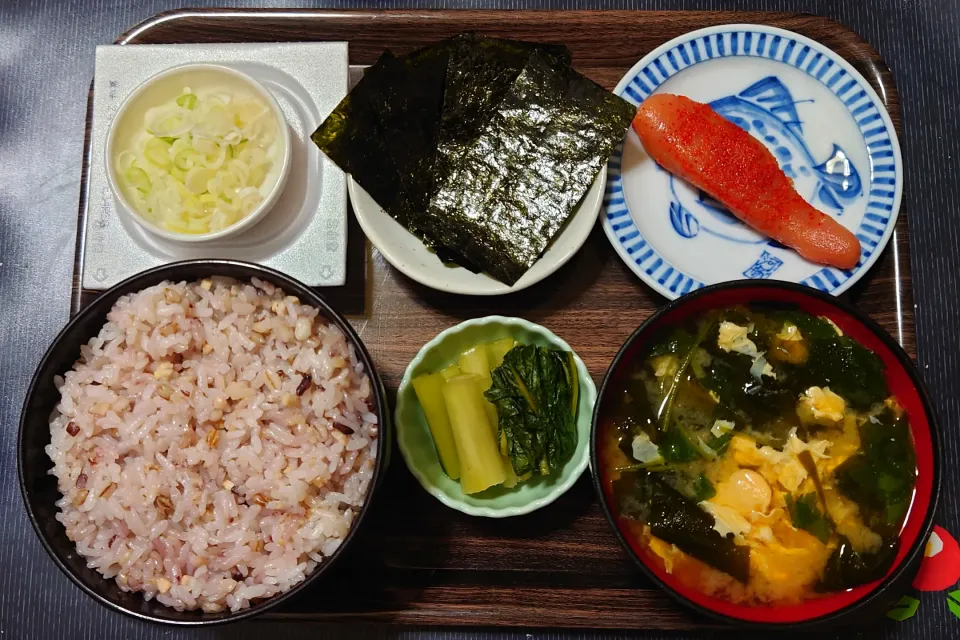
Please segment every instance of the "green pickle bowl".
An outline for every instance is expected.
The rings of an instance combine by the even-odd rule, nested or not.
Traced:
[[[489,316],[468,320],[445,330],[423,346],[408,366],[398,389],[394,425],[400,451],[409,469],[425,490],[449,507],[470,515],[497,518],[516,516],[532,512],[553,502],[573,485],[588,466],[590,433],[593,410],[597,395],[596,388],[584,363],[566,342],[544,327],[519,318]],[[493,342],[510,336],[520,344],[533,344],[573,352],[580,388],[577,419],[578,442],[575,452],[562,468],[548,476],[532,478],[510,489],[498,486],[470,495],[464,494],[458,481],[451,479],[444,473],[427,423],[411,382],[416,376],[437,371],[455,362],[462,352],[478,344]]]

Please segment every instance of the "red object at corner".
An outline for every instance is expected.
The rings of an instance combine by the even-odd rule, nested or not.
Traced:
[[[920,570],[914,580],[913,587],[921,591],[939,591],[948,589],[960,580],[960,545],[946,530],[939,526],[935,526],[927,543]]]

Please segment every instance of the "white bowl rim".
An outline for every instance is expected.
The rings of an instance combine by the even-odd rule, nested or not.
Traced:
[[[545,327],[522,318],[492,315],[461,322],[444,330],[424,345],[408,365],[398,388],[394,418],[395,438],[407,468],[425,490],[446,506],[472,516],[502,518],[528,514],[552,503],[565,493],[575,484],[589,464],[590,454],[589,441],[580,460],[571,459],[567,464],[575,465],[566,480],[553,486],[548,494],[522,505],[500,508],[472,505],[452,499],[445,493],[430,483],[425,473],[416,466],[401,434],[403,430],[401,416],[406,406],[405,393],[410,385],[413,371],[427,353],[447,337],[472,326],[493,325],[497,324],[518,326],[528,331],[541,334],[549,341],[573,354],[580,380],[582,398],[585,397],[592,411],[597,398],[596,386],[580,356],[573,350],[567,342]]]
[[[527,282],[511,285],[496,281],[496,285],[487,290],[478,290],[468,285],[462,285],[448,280],[434,272],[420,270],[410,267],[393,251],[389,237],[379,232],[376,226],[364,215],[362,207],[357,206],[358,190],[366,192],[351,174],[347,175],[350,200],[356,218],[363,232],[388,263],[408,277],[425,286],[445,292],[465,295],[488,296],[508,294],[523,290],[549,277],[569,261],[583,247],[593,230],[604,202],[608,165],[604,163],[593,182],[589,186],[585,195],[554,240],[568,229],[575,216],[586,216],[594,221],[582,235],[573,237],[570,249],[557,257],[554,262],[548,263],[543,273]],[[599,187],[589,209],[582,209],[587,197],[599,182]],[[535,264],[539,265],[550,248],[550,244]],[[403,233],[411,233],[404,228]],[[373,197],[367,194],[374,203]]]
[[[273,207],[281,195],[289,174],[292,162],[292,153],[289,126],[277,100],[263,84],[247,73],[226,65],[211,63],[188,63],[171,67],[152,76],[141,83],[127,96],[111,121],[104,150],[106,171],[109,184],[121,212],[150,233],[172,241],[188,243],[198,243],[216,240],[234,235],[254,225]],[[130,203],[120,187],[112,158],[117,125],[126,114],[130,105],[156,82],[164,78],[186,72],[202,70],[230,75],[246,84],[266,101],[278,122],[283,157],[277,181],[266,198],[246,217],[234,224],[218,231],[204,234],[183,234],[164,229],[143,218]]]

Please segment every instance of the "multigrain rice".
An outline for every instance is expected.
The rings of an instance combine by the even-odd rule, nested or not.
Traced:
[[[51,419],[51,443],[47,448],[61,494],[58,519],[89,565],[121,586],[179,610],[236,611],[295,586],[338,548],[362,505],[374,470],[379,430],[370,378],[341,330],[318,315],[318,310],[258,279],[248,283],[216,278],[194,283],[165,282],[120,299],[108,315],[108,323],[82,349],[80,361],[56,383],[62,396]]]

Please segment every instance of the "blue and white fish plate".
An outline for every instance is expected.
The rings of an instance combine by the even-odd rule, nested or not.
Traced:
[[[620,82],[614,92],[637,105],[656,91],[678,94],[709,104],[719,113],[766,144],[804,199],[857,234],[863,250],[857,267],[848,271],[817,265],[744,225],[714,199],[663,170],[646,153],[632,129],[610,159],[602,227],[620,256],[639,277],[664,296],[672,299],[712,283],[745,278],[770,278],[804,284],[837,295],[848,289],[874,264],[893,232],[900,207],[903,183],[902,157],[894,128],[883,103],[866,80],[835,52],[797,33],[760,25],[725,25],[694,31],[664,44],[639,61]]]

